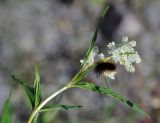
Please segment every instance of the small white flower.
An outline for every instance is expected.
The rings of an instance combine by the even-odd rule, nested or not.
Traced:
[[[116,43],[112,42],[107,45],[108,49],[108,54],[111,54],[112,59],[116,62],[122,64],[120,65],[124,65],[127,71],[132,72],[136,71],[135,70],[134,65],[133,67],[132,63],[140,63],[141,61],[141,59],[137,51],[135,51],[133,47],[137,46],[136,45],[136,41],[128,41],[128,37],[123,37],[122,40],[122,44],[118,45],[120,46],[115,46],[115,44]]]
[[[127,71],[131,72],[135,72],[135,69],[133,65],[131,64],[125,64],[125,67]]]
[[[128,40],[128,38],[129,37],[126,36],[122,37],[122,41],[125,42],[129,41]]]
[[[102,53],[98,54],[98,56],[99,59],[104,59],[105,57],[106,56]]]
[[[87,60],[86,61],[85,63],[85,61],[85,60],[81,59],[80,61],[81,65],[85,64],[86,62],[88,64],[90,65],[94,63],[95,62],[99,61],[100,59],[104,59],[105,57],[106,56],[102,53],[98,54],[99,50],[97,46],[94,46],[92,49],[92,50],[89,55]]]
[[[136,41],[130,41],[129,43],[132,47],[136,46]]]
[[[80,62],[82,66],[84,64],[84,60],[81,59]]]
[[[100,55],[100,57],[104,57],[101,55],[103,54],[98,54],[99,51],[97,46],[94,46],[91,51],[85,63],[85,60],[81,59],[83,60],[80,60],[81,65],[85,64],[86,63],[90,65],[94,63],[98,55],[99,56]]]
[[[115,47],[115,42],[112,42],[107,45],[108,48],[112,48]]]
[[[116,43],[112,42],[107,45],[108,49],[108,53],[111,53],[115,50],[116,46],[115,48],[115,44]]]
[[[87,61],[89,65],[93,64],[97,55],[99,50],[98,51],[98,47],[95,46],[95,48],[94,46],[90,54],[89,55],[88,60]]]

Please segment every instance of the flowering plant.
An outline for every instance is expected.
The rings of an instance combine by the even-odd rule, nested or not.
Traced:
[[[107,45],[108,50],[108,54],[111,55],[111,56],[106,59],[113,59],[111,60],[115,62],[115,63],[119,63],[120,65],[124,65],[127,71],[130,72],[135,72],[135,69],[133,65],[131,64],[136,63],[140,63],[141,61],[141,59],[137,51],[135,51],[133,47],[137,46],[136,45],[136,41],[130,41],[129,42],[128,37],[123,37],[121,43],[122,44],[116,45],[115,46],[115,42],[112,42]],[[105,55],[102,53],[98,53],[98,51],[99,51],[97,46],[94,46],[90,53],[88,58],[85,63],[85,60],[80,60],[80,62],[82,65],[85,64],[90,66],[95,63],[99,61],[101,61],[105,63],[106,61]],[[116,73],[116,71],[113,71],[106,75],[107,76],[112,79],[115,79],[115,77],[114,77]]]
[[[80,108],[83,106],[79,106],[73,105],[75,106],[67,105],[60,105],[62,104],[57,105],[53,104],[54,105],[47,105],[48,102],[64,91],[73,88],[79,88],[99,93],[109,96],[117,100],[118,100],[127,105],[134,110],[147,116],[148,116],[141,108],[128,99],[122,96],[118,93],[110,89],[112,88],[99,86],[89,82],[84,82],[83,79],[87,76],[90,71],[94,70],[100,74],[103,74],[103,77],[108,77],[114,80],[116,72],[116,68],[115,64],[118,63],[125,66],[126,70],[130,72],[134,72],[135,70],[133,63],[140,63],[141,59],[137,52],[138,51],[135,51],[133,47],[137,46],[135,41],[129,41],[127,37],[122,38],[122,39],[121,43],[117,45],[113,42],[112,42],[107,45],[109,57],[105,57],[104,53],[99,53],[98,47],[95,44],[97,38],[99,27],[103,18],[105,15],[108,8],[107,8],[101,16],[100,20],[94,34],[84,59],[80,60],[82,67],[76,75],[62,88],[52,94],[44,100],[42,102],[42,94],[40,84],[40,79],[38,67],[35,68],[35,78],[34,85],[33,87],[24,82],[15,76],[13,74],[12,78],[17,82],[22,85],[26,93],[28,99],[30,103],[32,113],[31,114],[28,120],[28,123],[36,123],[39,115],[41,112],[45,112],[51,110],[56,110],[54,109],[62,110],[60,109],[66,110],[76,108]],[[10,101],[8,97],[4,105],[2,121],[4,123],[10,123],[11,121],[10,108]]]

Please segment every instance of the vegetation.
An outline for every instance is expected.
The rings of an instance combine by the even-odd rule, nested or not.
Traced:
[[[100,54],[96,45],[96,41],[98,33],[98,31],[104,16],[107,13],[108,7],[107,7],[102,14],[90,44],[85,56],[84,59],[80,60],[82,67],[79,71],[67,84],[57,91],[53,93],[48,97],[44,100],[42,100],[42,93],[40,80],[39,69],[38,64],[35,68],[35,77],[34,84],[35,85],[31,86],[14,75],[12,75],[13,80],[14,80],[23,87],[23,88],[26,93],[27,98],[32,112],[29,117],[27,122],[30,123],[36,123],[39,117],[41,112],[47,112],[53,110],[63,110],[78,109],[84,107],[82,106],[61,104],[55,105],[56,104],[48,105],[47,103],[56,97],[56,96],[65,91],[74,88],[79,88],[90,91],[95,92],[109,96],[127,105],[132,109],[148,117],[149,117],[146,112],[134,103],[125,97],[124,97],[115,91],[110,87],[104,87],[96,85],[90,82],[87,82],[83,80],[90,72],[96,69],[100,75],[101,79],[104,79],[108,77],[112,79],[114,79],[116,73],[116,69],[112,70],[110,65],[113,65],[119,63],[125,66],[126,70],[130,72],[134,72],[135,71],[134,67],[131,63],[140,63],[141,61],[140,57],[136,51],[134,51],[133,47],[137,45],[135,41],[128,41],[127,37],[122,38],[122,40],[121,44],[115,45],[115,43],[114,42],[110,43],[107,45],[109,57],[105,57],[101,52]],[[11,123],[12,121],[10,108],[11,106],[10,102],[10,98],[11,94],[10,95],[7,99],[4,104],[2,120],[2,123]],[[97,69],[97,68],[102,62],[103,64],[101,69]],[[103,70],[103,65],[105,65],[105,67]]]

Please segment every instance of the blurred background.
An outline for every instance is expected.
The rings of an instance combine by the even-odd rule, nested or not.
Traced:
[[[160,123],[160,38],[160,0],[0,0],[0,112],[2,112],[3,103],[12,88],[12,108],[13,118],[23,123],[27,122],[30,112],[22,87],[16,83],[11,78],[11,74],[15,74],[18,75],[32,85],[34,80],[34,68],[35,64],[40,64],[41,82],[43,93],[43,98],[45,98],[65,84],[74,76],[81,66],[79,60],[82,59],[87,49],[94,32],[98,19],[102,10],[108,5],[110,6],[107,16],[105,18],[100,31],[97,42],[101,52],[107,53],[106,44],[111,41],[119,42],[123,36],[128,36],[130,40],[137,40],[137,49],[142,59],[142,62],[136,66],[136,71],[134,74],[125,72],[127,71],[122,66],[118,66],[116,79],[113,81],[109,81],[109,86],[121,94],[129,98],[134,102],[141,106],[144,110],[150,114],[151,120],[148,119],[133,111],[128,107],[117,101],[109,97],[79,89],[73,89],[64,93],[50,103],[55,103],[77,105],[83,105],[84,109],[76,110],[53,112],[42,114],[39,119],[39,123],[123,123]],[[87,78],[87,80],[94,83],[103,84],[96,76],[93,72]]]

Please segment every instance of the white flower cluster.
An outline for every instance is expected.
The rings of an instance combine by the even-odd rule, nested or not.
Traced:
[[[102,53],[99,53],[98,47],[96,46],[94,47],[93,47],[92,51],[90,53],[86,62],[86,63],[90,65],[94,63],[95,62],[99,61],[100,59],[104,59],[105,57],[106,56]],[[103,77],[109,77],[111,79],[115,79],[115,76],[116,72],[115,71],[111,72],[113,71],[106,71],[103,73]],[[81,59],[80,61],[81,65],[85,64],[85,60]]]
[[[86,62],[87,63],[90,65],[94,63],[94,62],[99,60],[105,58],[104,54],[102,53],[98,54],[99,51],[97,46],[94,46],[90,54],[89,55],[89,56]],[[80,61],[81,65],[83,65],[85,61],[81,59]]]
[[[132,63],[140,63],[141,61],[140,55],[139,57],[137,50],[136,52],[133,47],[137,46],[136,45],[136,41],[128,41],[128,37],[123,37],[122,40],[122,44],[118,46],[116,46],[114,42],[112,42],[107,45],[108,49],[108,54],[109,54],[113,55],[111,56],[114,61],[121,64],[122,65],[124,65],[127,71],[132,72],[136,71],[135,70],[134,65],[133,67]]]

